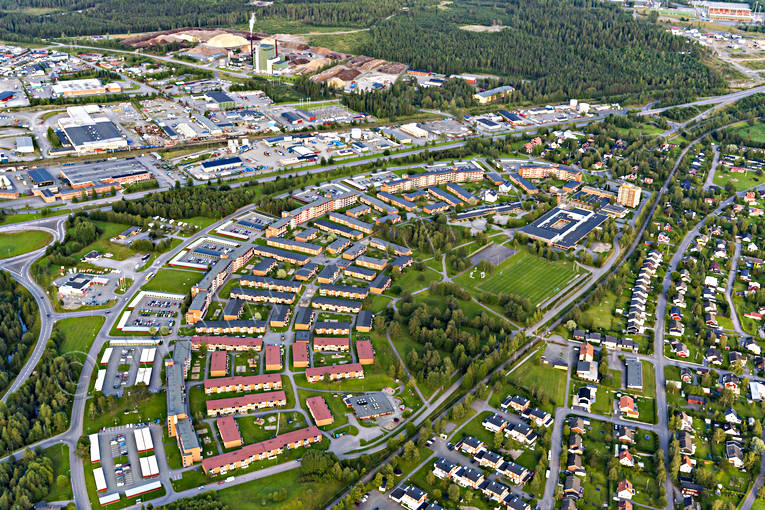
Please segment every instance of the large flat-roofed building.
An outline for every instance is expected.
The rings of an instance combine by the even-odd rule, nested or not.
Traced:
[[[67,107],[68,118],[60,119],[58,123],[75,151],[79,154],[112,150],[118,150],[127,148],[127,141],[115,124],[106,117],[91,117],[85,108],[80,106]]]
[[[521,232],[532,238],[544,241],[550,245],[563,249],[571,249],[583,238],[607,220],[608,216],[579,209],[566,210],[560,207],[556,207],[530,224],[520,229]]]
[[[242,396],[211,400],[206,401],[207,416],[212,417],[231,414],[245,414],[253,412],[258,409],[268,408],[282,406],[286,406],[286,393],[282,390],[277,391],[249,394]]]
[[[77,80],[72,80],[60,81],[52,86],[52,91],[55,96],[64,97],[73,97],[111,93],[117,93],[121,92],[121,86],[117,83],[111,83],[104,85],[99,79],[81,79]]]
[[[352,409],[357,417],[362,420],[375,418],[381,416],[392,414],[394,410],[389,398],[383,392],[371,392],[361,395],[348,397],[344,399],[345,404]]]
[[[753,19],[750,5],[746,3],[720,2],[712,2],[704,1],[702,2],[693,2],[694,6],[701,9],[707,17],[713,20],[732,21],[752,21]]]
[[[322,441],[322,433],[315,425],[307,428],[289,432],[261,442],[247,445],[238,450],[203,459],[202,465],[204,472],[209,475],[223,474],[236,469],[244,469],[251,463],[255,461],[273,457],[282,453],[286,449],[293,449]]]
[[[620,186],[618,191],[617,204],[633,208],[639,205],[641,197],[641,188],[630,183],[625,183]]]
[[[322,426],[331,425],[334,420],[329,408],[322,396],[314,396],[306,399],[306,404],[317,426]]]
[[[80,163],[59,167],[60,177],[74,189],[110,184],[118,184],[122,185],[152,179],[152,171],[139,160],[134,158],[106,162],[92,163]]]

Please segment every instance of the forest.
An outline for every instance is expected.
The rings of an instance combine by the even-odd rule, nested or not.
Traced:
[[[5,389],[22,368],[29,348],[36,341],[39,329],[38,308],[32,296],[5,271],[0,271],[0,389]]]
[[[512,0],[496,3],[479,0],[458,0],[444,9],[415,8],[374,25],[371,29],[371,41],[361,48],[365,54],[406,63],[411,67],[448,74],[469,72],[501,75],[518,89],[513,100],[540,102],[566,99],[571,97],[620,98],[646,101],[649,96],[675,99],[723,89],[725,85],[721,75],[702,64],[703,49],[685,39],[671,35],[661,27],[647,20],[634,19],[618,6],[594,0]],[[496,24],[508,27],[498,31],[468,31],[460,28],[466,24],[488,26]]]
[[[45,438],[64,432],[68,427],[70,410],[82,365],[79,361],[68,358],[59,351],[65,340],[65,336],[55,327],[35,371],[21,386],[19,390],[9,395],[5,403],[0,402],[0,455],[4,455]]]
[[[43,499],[48,493],[50,488],[54,481],[53,476],[54,471],[51,459],[39,452],[27,450],[21,459],[15,462],[6,462],[0,463],[0,509],[17,509],[32,508],[35,503]]]

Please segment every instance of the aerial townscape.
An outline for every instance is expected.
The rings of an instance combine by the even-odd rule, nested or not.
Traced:
[[[293,510],[765,510],[765,39],[763,2],[620,0],[296,0],[123,2],[116,0],[0,0],[0,510],[44,509]]]

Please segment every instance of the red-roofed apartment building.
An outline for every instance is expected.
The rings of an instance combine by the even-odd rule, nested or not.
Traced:
[[[265,348],[265,371],[274,371],[282,369],[281,348],[277,345],[267,345]]]
[[[223,444],[224,448],[231,448],[240,447],[242,444],[242,438],[236,421],[233,416],[228,416],[217,419],[216,422],[220,437]]]
[[[226,375],[227,371],[227,367],[228,363],[226,351],[213,351],[211,356],[210,369],[210,377],[221,377]]]
[[[332,415],[323,397],[321,396],[314,396],[306,399],[306,404],[317,426],[331,425],[334,420]]]
[[[292,356],[293,364],[295,368],[303,368],[308,366],[308,350],[307,343],[301,342],[296,342],[292,344]]]
[[[322,441],[322,433],[315,425],[307,428],[289,432],[261,442],[247,445],[238,450],[203,459],[202,466],[205,473],[214,475],[223,474],[236,469],[248,467],[251,462],[268,458],[281,454],[286,449],[292,449]]]
[[[263,408],[282,406],[286,406],[286,393],[282,390],[278,391],[250,394],[238,397],[210,400],[206,401],[207,416],[211,417],[233,414],[247,414]]]
[[[369,365],[374,363],[374,350],[371,341],[367,340],[358,340],[356,343],[356,349],[358,357],[358,360],[361,365]]]

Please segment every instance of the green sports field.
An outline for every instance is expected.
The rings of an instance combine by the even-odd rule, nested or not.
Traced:
[[[472,270],[464,273],[460,278],[463,283],[480,291],[494,293],[510,293],[528,299],[535,305],[552,296],[564,288],[570,283],[574,276],[582,272],[581,268],[569,262],[554,262],[523,252],[519,252],[501,263],[492,274],[488,275],[482,281],[479,274],[473,273],[474,278],[470,278]]]

